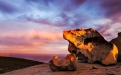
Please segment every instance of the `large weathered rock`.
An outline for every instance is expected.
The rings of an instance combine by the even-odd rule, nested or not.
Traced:
[[[49,63],[49,68],[54,71],[72,71],[76,70],[78,61],[78,57],[76,57],[76,55],[72,53],[73,54],[68,54],[64,59],[60,60],[58,60],[58,56],[54,56],[53,58]]]
[[[118,50],[118,59],[117,60],[121,62],[121,31],[119,34],[118,32],[118,37],[114,39],[111,40],[111,42],[115,44],[117,46]]]
[[[99,61],[103,64],[107,65],[111,64],[115,64],[117,61],[118,50],[116,46],[113,44],[107,41],[103,38],[103,36],[93,29],[91,28],[87,29],[78,29],[66,31],[63,32],[63,35],[64,39],[65,39],[69,41],[69,47],[68,49],[70,53],[75,53],[78,57],[80,59],[83,53],[84,56],[88,58],[88,63],[92,63],[96,61]],[[81,55],[79,53],[80,51]]]

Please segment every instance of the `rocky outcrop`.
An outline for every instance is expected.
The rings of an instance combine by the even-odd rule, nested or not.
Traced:
[[[58,56],[54,56],[53,58],[49,63],[49,68],[53,71],[73,71],[77,69],[78,57],[76,57],[76,55],[72,53],[73,54],[68,54],[64,59],[60,60],[58,60]]]
[[[118,59],[117,60],[121,62],[121,31],[119,34],[118,32],[118,37],[114,39],[111,40],[111,42],[115,44],[117,46],[118,50]]]
[[[63,37],[64,39],[69,41],[69,46],[68,46],[69,48],[68,49],[70,53],[75,53],[78,57],[80,60],[82,55],[83,55],[88,58],[88,63],[92,63],[96,61],[100,61],[101,63],[106,65],[115,64],[117,61],[118,51],[117,47],[113,44],[105,40],[101,34],[92,28],[88,28],[90,29],[78,29],[66,31],[63,32]]]

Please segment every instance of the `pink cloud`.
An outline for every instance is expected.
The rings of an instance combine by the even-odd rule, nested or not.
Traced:
[[[24,33],[19,32],[21,33],[17,33],[13,34],[15,33],[11,33],[7,32],[9,33],[4,33],[4,35],[1,35],[0,38],[0,45],[15,46],[40,46],[46,44],[54,43],[57,42],[62,39],[62,34],[63,33],[59,32],[54,31],[56,32],[52,31],[37,31],[31,30],[33,31],[29,31]]]
[[[107,40],[112,40],[110,39],[116,38],[118,33],[121,32],[121,23],[112,23],[112,24],[102,27],[100,27],[99,31],[106,39]]]

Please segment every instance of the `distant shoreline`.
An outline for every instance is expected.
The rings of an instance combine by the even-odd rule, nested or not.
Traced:
[[[6,53],[4,54],[0,54],[4,56],[4,57],[8,57],[21,58],[31,60],[36,61],[48,63],[55,55],[58,55],[59,56],[59,60],[60,59],[64,58],[67,54],[18,54],[10,53]]]

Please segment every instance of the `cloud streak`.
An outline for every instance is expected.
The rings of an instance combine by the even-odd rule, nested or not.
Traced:
[[[55,32],[43,31],[30,31],[27,33],[22,35],[21,33],[16,33],[20,35],[16,36],[16,35],[12,33],[10,34],[11,33],[7,34],[4,34],[4,35],[0,37],[0,45],[15,46],[39,46],[47,44],[59,42],[57,41],[62,40],[62,36],[60,35],[63,35],[59,32]]]

